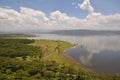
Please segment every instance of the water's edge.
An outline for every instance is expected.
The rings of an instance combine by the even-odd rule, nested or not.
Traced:
[[[93,69],[88,68],[76,61],[73,57],[66,53],[66,52],[68,49],[72,49],[77,47],[77,45],[73,44],[74,46],[65,50],[64,50],[62,54],[64,58],[70,62],[72,61],[73,62],[78,65],[80,65],[78,66],[92,72],[96,73],[98,73],[92,70]],[[70,44],[72,44],[71,42]]]

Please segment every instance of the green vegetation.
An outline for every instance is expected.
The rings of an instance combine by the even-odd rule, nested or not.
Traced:
[[[0,34],[0,38],[5,39],[26,39],[28,37],[34,37],[36,35],[28,34]]]
[[[45,40],[36,40],[18,39],[9,39],[1,38],[0,41],[0,80],[120,80],[120,76],[118,75],[101,75],[93,72],[87,69],[83,68],[73,60],[69,57],[62,54],[67,48],[74,47],[70,43],[61,41]]]

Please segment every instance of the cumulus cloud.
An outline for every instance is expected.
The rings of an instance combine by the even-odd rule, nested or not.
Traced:
[[[90,4],[89,0],[85,0],[82,5],[80,5],[81,8],[86,10],[90,13],[89,14],[86,18],[82,19],[76,17],[72,17],[67,14],[62,12],[58,10],[50,13],[50,14],[47,18],[46,13],[42,12],[43,11],[36,10],[29,8],[24,7],[20,7],[20,11],[17,11],[13,9],[9,8],[0,8],[0,31],[14,31],[31,30],[48,29],[105,29],[118,30],[120,26],[120,14],[109,15],[107,16],[103,15],[99,13],[94,12],[94,9]]]
[[[78,5],[81,9],[86,10],[90,13],[88,14],[93,14],[94,13],[94,9],[90,4],[90,0],[83,0],[85,1],[81,4],[78,4]]]
[[[49,18],[47,18],[45,13],[41,11],[34,10],[29,8],[21,7],[19,12],[13,9],[1,8],[0,9],[0,30],[3,31],[10,31],[17,30],[17,31],[21,30],[40,29],[46,27],[48,27],[47,23],[49,22]]]
[[[78,2],[78,6],[82,9],[88,11],[90,17],[91,16],[96,16],[101,15],[101,13],[97,13],[95,12],[93,7],[91,6],[90,1],[91,0],[84,0],[82,4],[79,4]]]
[[[63,13],[59,11],[54,11],[56,12],[52,12],[50,15],[50,17],[51,21],[55,22],[55,23],[59,25],[57,26],[70,27],[76,27],[79,22],[79,19],[75,17],[71,17],[69,16],[65,13]]]

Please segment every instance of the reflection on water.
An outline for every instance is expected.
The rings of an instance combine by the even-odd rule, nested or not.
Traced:
[[[59,40],[68,41],[72,43],[77,44],[77,47],[75,48],[69,49],[65,52],[71,56],[77,61],[84,66],[85,66],[97,72],[102,73],[120,73],[120,62],[119,64],[120,58],[120,37],[119,35],[100,36],[102,35],[98,36],[97,35],[95,36],[67,36],[63,35],[47,34],[36,34],[40,37],[32,37],[32,39],[44,39]]]

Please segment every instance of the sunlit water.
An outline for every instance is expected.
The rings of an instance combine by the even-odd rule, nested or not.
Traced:
[[[75,48],[73,48],[66,50],[65,54],[67,54],[71,56],[73,58],[79,63],[84,66],[96,72],[101,73],[116,73],[114,74],[120,73],[120,61],[119,63],[120,59],[120,36],[118,35],[97,35],[91,36],[93,35],[89,36],[70,36],[69,34],[69,36],[53,34],[35,34],[39,37],[33,37],[28,39],[42,39],[57,40],[61,40],[70,42],[77,45]]]

